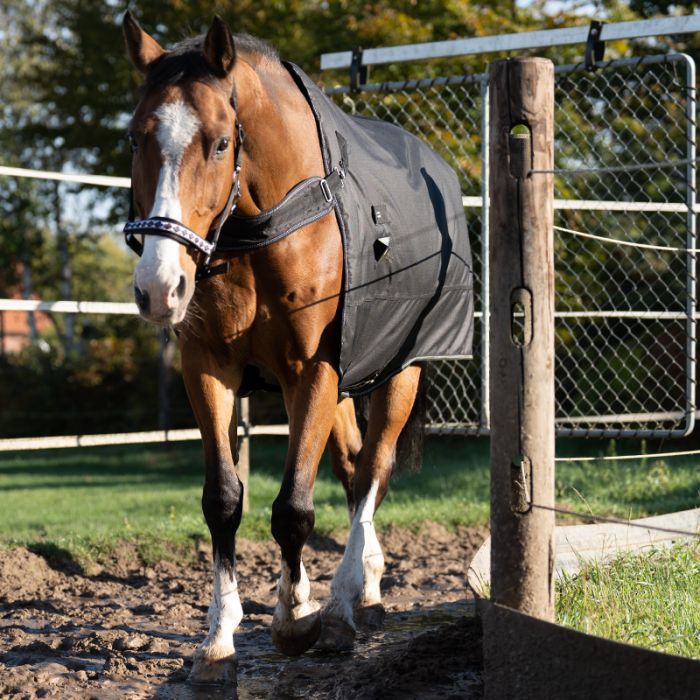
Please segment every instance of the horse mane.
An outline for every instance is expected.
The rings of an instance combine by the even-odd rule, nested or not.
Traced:
[[[176,84],[186,78],[212,84],[219,80],[213,74],[204,56],[203,49],[205,35],[201,34],[182,41],[175,45],[153,63],[149,68],[144,87],[146,90],[161,88]],[[257,56],[279,63],[280,59],[276,50],[268,43],[247,33],[234,34],[234,43],[237,53]]]

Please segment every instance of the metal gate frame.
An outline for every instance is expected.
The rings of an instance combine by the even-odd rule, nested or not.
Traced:
[[[696,267],[694,251],[696,243],[696,169],[695,122],[696,96],[694,88],[686,90],[685,203],[672,204],[664,201],[656,210],[653,202],[644,202],[645,211],[674,211],[686,213],[686,254],[685,311],[640,311],[637,317],[634,312],[609,311],[598,313],[599,317],[636,318],[651,320],[685,320],[685,393],[683,409],[679,411],[595,416],[576,416],[575,423],[587,423],[589,427],[578,427],[565,417],[557,417],[557,435],[571,437],[682,437],[694,429],[696,406],[695,384],[696,344],[696,298],[695,281]],[[489,237],[489,202],[488,189],[489,165],[488,150],[489,114],[488,110],[489,92],[488,77],[484,74],[417,81],[393,82],[358,86],[354,90],[347,86],[326,89],[328,95],[343,95],[413,90],[454,84],[475,83],[479,85],[482,172],[480,197],[463,196],[464,207],[481,207],[481,310],[474,315],[482,323],[480,399],[478,425],[443,423],[427,426],[431,433],[452,433],[488,435],[490,430],[489,323],[489,284],[488,261]],[[695,67],[691,58],[683,53],[599,62],[592,67],[597,71],[612,71],[632,66],[679,63],[685,66],[685,86],[695,86]],[[605,209],[606,205],[618,210],[634,210],[634,202],[585,202],[555,199],[555,209]],[[622,423],[642,423],[653,420],[684,421],[671,429],[610,427]],[[582,63],[558,66],[555,71],[558,78],[582,70]],[[554,318],[575,317],[578,312],[558,312]],[[595,312],[579,312],[580,316],[595,317]]]

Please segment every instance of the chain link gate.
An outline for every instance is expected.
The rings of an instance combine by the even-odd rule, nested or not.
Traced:
[[[693,59],[679,54],[603,62],[590,71],[581,64],[556,68],[555,125],[556,412],[558,436],[620,437],[667,437],[685,435],[693,428],[695,405],[695,78]],[[438,433],[489,434],[488,267],[488,82],[485,74],[361,86],[359,93],[343,87],[326,90],[346,111],[392,121],[425,140],[457,170],[461,180],[474,260],[475,282],[474,360],[433,362],[427,421],[431,431]]]

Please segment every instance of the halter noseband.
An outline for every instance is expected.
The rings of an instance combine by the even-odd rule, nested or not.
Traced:
[[[223,224],[236,209],[240,195],[241,150],[245,137],[245,133],[238,119],[237,99],[235,85],[230,100],[236,116],[235,126],[236,132],[236,142],[234,152],[234,168],[231,190],[225,206],[212,225],[205,239],[177,220],[157,216],[135,221],[133,198],[133,190],[130,190],[130,203],[129,218],[123,229],[126,244],[141,257],[144,245],[136,236],[154,235],[169,238],[188,248],[194,248],[205,255],[198,268],[194,279],[199,280],[227,272],[229,268],[228,262],[212,267],[209,262],[216,249]]]

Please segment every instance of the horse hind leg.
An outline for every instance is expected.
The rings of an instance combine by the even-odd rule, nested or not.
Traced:
[[[345,399],[338,403],[334,422],[329,441],[329,451],[333,472],[341,483],[345,493],[350,522],[351,524],[355,513],[354,477],[356,460],[362,446],[362,437],[356,420],[354,403],[352,399]]]
[[[372,394],[367,432],[357,459],[354,487],[354,497],[357,505],[344,555],[331,583],[331,597],[322,612],[322,632],[316,647],[337,652],[353,648],[357,628],[355,618],[376,627],[383,619],[380,584],[384,566],[384,559],[374,525],[374,515],[387,492],[398,438],[409,417],[418,389],[421,368],[410,367],[394,377]]]

